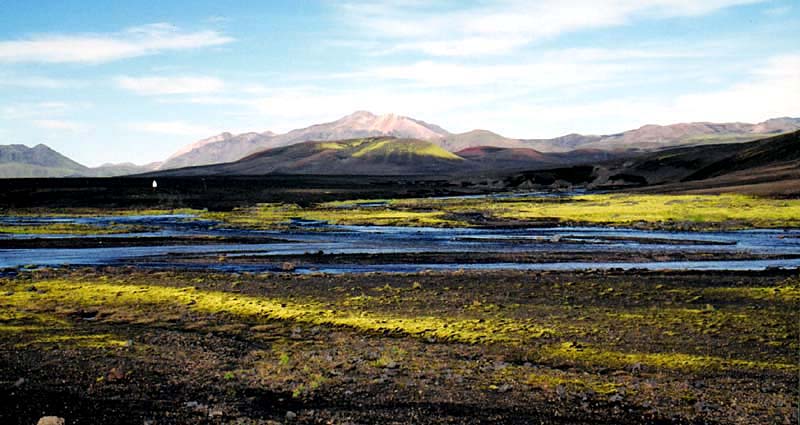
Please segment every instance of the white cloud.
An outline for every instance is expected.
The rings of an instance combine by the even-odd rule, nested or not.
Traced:
[[[184,121],[151,121],[147,122],[139,122],[128,124],[129,129],[136,131],[143,132],[167,135],[194,137],[207,137],[215,133],[215,130],[206,126]]]
[[[409,65],[376,67],[353,75],[380,79],[411,82],[422,86],[443,87],[463,86],[467,87],[512,85],[517,89],[552,89],[567,86],[575,86],[594,82],[609,81],[622,74],[637,71],[637,67],[631,64],[599,63],[592,63],[581,61],[548,61],[518,64],[478,65],[422,61]]]
[[[450,3],[444,8],[441,3],[378,0],[346,3],[338,5],[339,14],[349,24],[363,31],[372,38],[377,37],[388,43],[381,50],[385,53],[401,50],[414,51],[434,56],[461,56],[506,54],[532,42],[570,32],[623,25],[640,18],[661,18],[704,15],[726,7],[759,2],[764,0],[646,0],[507,0],[490,3],[480,2],[473,6],[465,6],[459,3]]]
[[[114,79],[119,87],[136,93],[142,95],[163,95],[186,94],[196,94],[211,93],[220,91],[225,87],[225,83],[220,79],[212,77],[196,76],[160,77],[139,77],[121,76]]]
[[[70,103],[61,101],[44,101],[40,102],[27,102],[6,104],[0,107],[0,118],[15,120],[24,119],[48,119],[56,117],[60,117],[68,113],[89,108],[90,104],[83,102]]]
[[[455,125],[483,126],[512,137],[537,138],[553,137],[573,132],[607,134],[638,127],[644,124],[668,124],[700,121],[723,122],[737,121],[754,123],[781,116],[800,116],[800,74],[796,73],[800,67],[800,54],[774,56],[753,72],[745,81],[712,91],[679,94],[671,97],[623,97],[591,102],[555,102],[551,103],[516,101],[504,103],[502,110],[484,109],[460,113]],[[468,129],[453,126],[456,131]]]
[[[209,30],[186,32],[170,24],[159,23],[130,28],[118,33],[62,34],[38,35],[24,39],[0,41],[0,62],[76,63],[100,63],[170,51],[222,45],[234,40],[218,32]]]
[[[75,132],[82,132],[88,129],[87,125],[75,121],[54,119],[40,119],[31,121],[38,127],[50,130],[55,130]]]
[[[35,76],[3,75],[0,75],[0,87],[16,87],[42,89],[51,89],[72,88],[82,86],[83,82],[65,79],[56,79],[47,77]]]
[[[800,116],[800,54],[788,54],[771,58],[763,66],[757,67],[751,80],[734,85],[726,89],[712,92],[685,95],[677,98],[674,107],[674,115],[689,117],[702,117],[706,120],[733,120],[744,121],[756,119],[760,120],[787,115]]]

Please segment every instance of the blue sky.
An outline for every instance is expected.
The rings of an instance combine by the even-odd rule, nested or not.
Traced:
[[[143,163],[164,159],[181,146],[221,132],[283,131],[336,119],[357,110],[406,115],[441,125],[454,133],[483,127],[510,137],[531,138],[552,137],[572,132],[600,134],[617,132],[649,123],[664,124],[687,121],[761,121],[773,116],[800,116],[800,6],[795,0],[637,0],[371,1],[160,1],[112,2],[96,0],[0,1],[0,143],[46,144],[89,166],[113,161]]]

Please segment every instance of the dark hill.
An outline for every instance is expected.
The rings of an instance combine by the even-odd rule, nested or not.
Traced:
[[[162,171],[154,174],[163,176],[222,175],[306,174],[313,175],[428,175],[453,173],[463,168],[466,163],[464,159],[430,142],[412,139],[398,139],[390,137],[378,137],[337,141],[307,142],[267,150],[253,154],[235,162],[206,166]]]

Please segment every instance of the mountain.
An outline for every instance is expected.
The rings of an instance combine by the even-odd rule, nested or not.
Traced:
[[[492,146],[506,148],[528,148],[543,152],[557,152],[564,153],[579,150],[583,152],[603,151],[622,152],[631,150],[642,151],[652,151],[674,146],[745,142],[769,135],[792,131],[800,128],[800,118],[776,118],[758,124],[732,123],[719,124],[703,122],[666,125],[646,125],[640,128],[610,135],[591,135],[571,134],[550,139],[513,139],[485,130],[474,130],[463,133],[453,134],[439,126],[408,117],[392,114],[376,115],[366,111],[358,111],[338,120],[294,130],[284,134],[276,134],[271,132],[238,134],[224,133],[187,145],[176,152],[160,166],[162,170],[235,161],[256,152],[308,141],[330,141],[387,136],[432,142],[451,152],[458,152],[472,147]]]
[[[525,140],[528,145],[543,151],[557,152],[578,149],[598,149],[614,151],[634,150],[645,151],[657,150],[675,146],[732,143],[737,143],[757,140],[769,135],[789,132],[800,129],[800,118],[790,118],[786,117],[767,120],[758,124],[736,123],[712,123],[706,122],[682,123],[663,126],[659,125],[646,125],[637,129],[611,135],[599,136],[584,136],[575,134],[553,139],[533,140]]]
[[[393,114],[377,115],[364,111],[358,111],[335,121],[316,125],[277,135],[271,132],[263,133],[247,133],[235,136],[227,133],[197,142],[181,149],[162,164],[161,169],[166,169],[215,163],[231,162],[262,150],[294,144],[307,141],[331,141],[386,136],[433,141],[441,140],[450,133],[440,127],[418,120]]]
[[[796,192],[800,192],[800,131],[796,131],[745,143],[721,144],[673,148],[640,156],[622,163],[614,163],[596,168],[598,179],[593,183],[597,186],[654,185],[670,185],[683,188],[704,186],[717,188],[735,185],[776,183],[796,185]]]
[[[138,165],[131,163],[126,163],[112,164],[110,163],[104,164],[98,167],[90,168],[86,171],[77,174],[77,176],[96,177],[111,177],[128,175],[144,173],[158,169],[161,164],[160,161],[143,165]]]
[[[193,143],[182,148],[169,157],[160,165],[158,169],[167,169],[210,164],[234,161],[254,152],[264,149],[268,142],[277,135],[268,131],[261,133],[252,132],[235,135],[227,132]]]
[[[553,152],[567,152],[577,149],[581,146],[601,140],[603,136],[584,135],[572,133],[567,135],[549,139],[526,139],[522,141],[526,146],[540,151]]]
[[[507,148],[492,146],[480,146],[476,147],[471,147],[458,151],[457,155],[476,164],[480,168],[490,170],[515,170],[530,169],[553,166],[567,162],[560,158],[554,157],[529,148]]]
[[[658,193],[742,193],[755,195],[796,197],[800,195],[800,130],[742,143],[730,143],[677,147],[620,158],[593,165],[573,165],[534,170],[524,170],[504,175],[502,186],[508,189],[528,188],[541,189],[577,186],[600,190],[626,189],[631,192]]]
[[[43,144],[39,144],[31,148],[20,144],[0,145],[0,177],[4,178],[23,177],[62,177],[87,172],[88,168],[72,160]]]
[[[398,139],[391,137],[371,137],[336,141],[311,141],[270,149],[253,154],[238,161],[220,164],[159,171],[151,174],[162,176],[222,175],[308,174],[323,175],[418,175],[448,173],[460,169],[465,163],[464,159],[430,142],[414,139]]]
[[[515,139],[511,139],[489,131],[476,129],[468,132],[457,134],[450,134],[435,142],[442,147],[452,152],[458,152],[469,148],[491,146],[505,148],[521,148],[528,147],[525,142]]]
[[[128,163],[124,164],[107,164],[93,168],[87,167],[67,157],[43,144],[39,144],[31,148],[20,144],[0,145],[0,178],[25,178],[48,177],[108,177],[148,172],[157,168],[157,163],[140,166]]]

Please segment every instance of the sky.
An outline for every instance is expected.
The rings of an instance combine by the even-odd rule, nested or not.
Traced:
[[[286,131],[336,119],[358,110],[405,115],[439,125],[452,132],[486,129],[514,138],[548,138],[570,133],[611,134],[645,125],[696,121],[759,122],[769,118],[800,115],[800,4],[795,0],[521,0],[219,1],[0,0],[0,144],[45,144],[86,165],[127,162],[141,164],[164,159],[184,145],[223,132]]]

